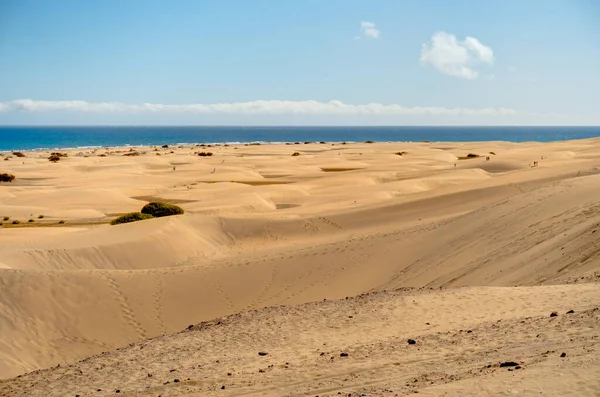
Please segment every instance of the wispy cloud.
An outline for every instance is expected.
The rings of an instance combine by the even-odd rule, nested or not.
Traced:
[[[422,47],[420,60],[423,65],[431,65],[440,72],[447,75],[470,80],[475,79],[479,76],[479,72],[475,69],[478,65],[485,64],[492,65],[494,61],[494,56],[493,51],[490,47],[483,45],[477,38],[469,37],[462,41],[457,40],[454,35],[444,32],[438,32],[432,36],[429,42],[425,43]]]
[[[406,107],[396,104],[385,105],[380,103],[371,103],[359,105],[348,104],[335,100],[327,102],[321,102],[312,100],[298,101],[260,100],[256,101],[208,104],[195,104],[175,105],[146,103],[140,104],[127,104],[115,102],[57,101],[39,101],[28,99],[23,99],[4,102],[0,102],[0,111],[7,112],[50,113],[55,112],[100,113],[153,113],[174,114],[178,113],[201,114],[273,115],[371,115],[375,116],[402,115],[463,116],[467,115],[488,116],[509,116],[521,114],[517,111],[509,108],[456,108],[434,107]]]
[[[375,39],[379,38],[380,32],[376,27],[375,23],[367,21],[361,21],[360,25],[361,27],[361,34],[362,34],[366,37]]]

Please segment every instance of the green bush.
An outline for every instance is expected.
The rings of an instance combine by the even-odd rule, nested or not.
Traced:
[[[61,220],[57,223],[61,224],[65,224],[65,221],[63,220]]]
[[[121,216],[111,221],[111,225],[116,225],[120,224],[127,223],[149,219],[153,218],[153,216],[149,214],[145,214],[137,212],[132,212],[134,213],[129,213]],[[58,223],[64,223],[64,221],[62,221]]]
[[[291,155],[294,156],[300,156],[300,153],[299,152],[295,152]]]
[[[13,220],[12,223],[13,225],[17,225],[21,223],[20,222],[19,220]]]
[[[1,175],[0,173],[0,182],[12,182],[15,178],[15,176],[11,174],[6,173],[2,173]]]
[[[26,156],[21,152],[13,152],[12,154],[17,157],[20,158],[22,158]]]
[[[8,221],[10,218],[11,217],[5,216],[3,218],[4,221]]]
[[[40,215],[39,214],[38,219],[43,219],[44,217],[44,215]]]
[[[33,223],[35,221],[33,219],[29,219],[28,221],[29,223]]]
[[[161,217],[175,215],[179,215],[184,213],[183,209],[175,205],[159,202],[153,202],[149,203],[142,208],[141,213],[150,215],[154,217]]]
[[[59,161],[60,160],[62,156],[56,155],[57,154],[53,154],[48,157],[48,160],[55,163]]]

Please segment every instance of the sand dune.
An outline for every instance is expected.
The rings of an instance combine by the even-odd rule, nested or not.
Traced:
[[[0,232],[0,377],[8,377],[60,364],[59,368],[0,383],[0,395],[63,395],[113,393],[117,388],[132,395],[242,395],[335,395],[339,392],[384,394],[388,386],[400,395],[415,390],[432,395],[488,395],[511,376],[517,391],[548,395],[577,386],[581,396],[600,390],[592,375],[599,365],[585,349],[597,349],[598,312],[592,311],[599,300],[599,240],[600,139],[556,143],[423,143],[214,147],[212,158],[193,155],[199,148],[144,149],[146,154],[128,158],[112,149],[74,153],[52,165],[44,152],[26,153],[26,158],[2,162],[3,169],[18,176],[14,183],[0,185],[0,216],[10,217]],[[187,211],[185,215],[116,226],[107,225],[117,214],[135,211],[152,199],[177,203]],[[553,388],[538,380],[555,369],[582,377]],[[201,326],[201,330],[140,342],[145,339],[180,331],[189,325],[229,315],[219,326]],[[164,384],[170,361],[187,371],[178,384]],[[508,372],[493,363],[508,359],[525,361],[524,371]],[[549,349],[571,348],[567,361],[538,356]],[[66,364],[136,342],[125,350],[93,357],[69,368]],[[405,338],[420,338],[417,349],[407,350]],[[560,340],[563,332],[578,334],[574,341]],[[266,360],[256,356],[258,349],[270,349]],[[353,351],[348,360],[339,358],[340,349]],[[480,159],[456,160],[470,153],[480,154]],[[561,311],[561,318],[549,320],[550,311]],[[338,313],[361,312],[350,320]],[[562,313],[575,308],[577,316],[563,317]],[[119,363],[132,363],[131,371],[123,371]],[[478,329],[471,334],[457,333],[457,329]],[[396,291],[408,287],[428,290]],[[148,380],[146,372],[161,374]],[[578,371],[585,362],[591,370]]]

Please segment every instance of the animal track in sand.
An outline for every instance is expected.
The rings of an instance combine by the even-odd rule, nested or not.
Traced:
[[[146,339],[148,336],[146,330],[142,326],[136,319],[135,314],[131,307],[127,297],[123,293],[114,278],[110,274],[109,272],[101,272],[101,274],[105,280],[115,299],[119,304],[123,316],[126,320],[127,324],[131,326],[142,339]]]

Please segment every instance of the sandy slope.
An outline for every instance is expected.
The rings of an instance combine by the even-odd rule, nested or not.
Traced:
[[[598,284],[533,287],[472,287],[442,292],[418,291],[375,293],[345,300],[265,309],[234,315],[189,327],[185,332],[129,345],[124,349],[91,357],[75,364],[40,371],[0,384],[0,393],[13,396],[80,395],[128,395],[151,396],[303,396],[312,395],[327,396],[404,395],[418,392],[428,395],[455,395],[468,396],[495,395],[594,396],[600,394],[600,362],[599,349],[600,310],[597,306],[600,289]],[[516,362],[512,367],[499,367],[509,361]],[[554,310],[559,316],[549,317]],[[417,342],[410,346],[409,338]]]
[[[542,360],[526,342],[547,327],[549,311],[577,309],[576,323],[556,318],[556,331],[541,338],[547,349],[597,345],[598,313],[590,311],[600,296],[598,281],[600,246],[596,232],[600,226],[600,139],[542,144],[480,143],[326,144],[152,149],[137,157],[125,157],[121,148],[74,153],[54,165],[40,151],[0,163],[2,170],[17,174],[16,182],[0,185],[0,215],[35,223],[0,229],[0,376],[8,377],[61,363],[61,369],[32,375],[0,385],[0,393],[18,393],[30,379],[42,394],[42,383],[54,378],[52,395],[92,393],[86,387],[97,381],[105,389],[141,390],[146,380],[120,370],[117,362],[131,360],[141,367],[154,360],[149,348],[157,349],[156,357],[180,361],[177,351],[187,344],[200,346],[203,357],[233,356],[242,346],[248,357],[229,368],[222,361],[207,373],[189,372],[190,383],[181,382],[164,393],[210,393],[221,381],[217,374],[228,369],[245,372],[235,389],[276,395],[312,392],[337,394],[347,389],[330,380],[320,387],[316,375],[332,370],[290,341],[313,337],[346,349],[382,344],[361,359],[339,368],[341,376],[353,378],[347,392],[382,393],[389,376],[399,393],[411,391],[397,367],[409,366],[419,376],[434,376],[431,392],[479,395],[511,378],[525,392],[552,370],[555,361]],[[217,346],[207,347],[195,332],[152,340],[142,355],[137,347],[93,358],[79,365],[105,365],[113,374],[101,373],[71,378],[64,364],[143,339],[179,331],[192,323],[264,307],[327,300],[404,287],[443,287],[442,292],[410,292],[427,301],[427,313],[404,307],[407,297],[397,293],[373,295],[372,307],[360,309],[374,314],[343,325],[347,335],[321,318],[335,318],[331,310],[353,311],[360,299],[290,308],[268,309],[234,318]],[[186,215],[118,226],[105,224],[119,213],[139,210],[145,201],[158,198],[180,204]],[[281,357],[303,356],[295,371],[279,371],[271,382],[268,369],[257,378],[247,367],[260,364],[254,356],[262,332],[274,334],[264,348],[281,351]],[[493,368],[484,372],[486,384],[470,380],[475,367],[462,364],[502,361],[495,348],[537,363],[515,374]],[[441,366],[456,377],[453,382],[419,364],[419,353],[404,351],[407,334],[438,342],[447,348],[430,352],[428,365]],[[559,362],[563,371],[583,376],[577,387],[591,383],[580,367],[592,354],[580,353]],[[512,337],[519,349],[501,345],[504,330],[492,326],[496,320],[509,321],[521,334]],[[454,342],[439,334],[462,328],[481,329]],[[384,318],[399,320],[415,317],[400,334],[380,321]],[[395,348],[409,361],[389,368],[384,365]],[[580,342],[563,342],[559,336],[570,329],[582,336]],[[459,155],[490,153],[491,159],[456,160]],[[280,317],[281,336],[271,329],[271,315]],[[211,150],[215,156],[203,159],[192,153]],[[480,350],[465,346],[476,336]],[[439,329],[418,324],[439,322]],[[306,345],[312,350],[319,348],[314,340]],[[169,354],[158,352],[170,343]],[[492,289],[483,286],[513,287]]]

